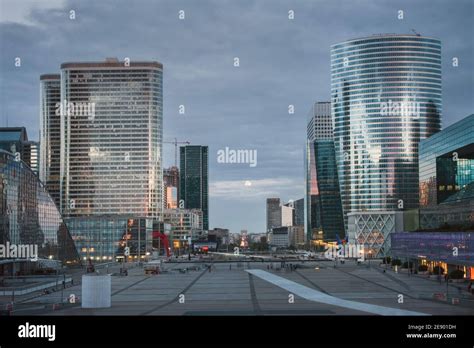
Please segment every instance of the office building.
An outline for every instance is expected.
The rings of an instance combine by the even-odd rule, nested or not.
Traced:
[[[202,225],[204,230],[209,230],[209,214],[208,191],[208,146],[192,145],[188,145],[180,147],[180,174],[179,197],[179,201],[184,201],[184,209],[198,209],[202,211],[203,217]]]
[[[447,274],[449,276],[454,270],[462,270],[464,279],[474,280],[474,233],[470,232],[411,232],[409,233],[395,233],[391,234],[391,252],[392,258],[397,258],[404,261],[409,261],[414,263],[416,270],[419,265],[424,265],[434,276]],[[453,246],[463,246],[457,249],[457,254],[453,254]],[[437,274],[434,269],[437,265],[440,267]]]
[[[171,226],[170,239],[175,240],[188,241],[188,239],[195,240],[200,239],[198,238],[201,234],[203,229],[203,218],[202,211],[195,209],[165,209],[164,211],[163,220],[165,224],[169,224]]]
[[[269,242],[270,246],[278,248],[287,249],[290,245],[290,227],[286,226],[287,227],[279,227],[273,228],[269,236]]]
[[[108,260],[124,253],[116,246],[123,242],[124,221],[146,219],[147,228],[151,229],[154,222],[162,219],[163,206],[162,157],[162,108],[163,98],[162,83],[163,65],[157,61],[141,62],[121,62],[113,58],[108,58],[102,62],[71,62],[61,64],[60,103],[57,109],[60,115],[60,209],[74,239],[81,242],[76,244],[82,257],[94,256],[95,260]],[[51,112],[43,108],[44,119]],[[146,245],[151,246],[149,233]],[[91,249],[100,251],[92,255]]]
[[[124,214],[157,218],[162,217],[162,76],[163,68],[160,62],[120,62],[116,59],[109,59],[102,62],[85,63],[81,62],[65,63],[61,65],[61,119],[61,210],[66,217],[74,217],[111,214]]]
[[[474,181],[474,113],[455,123],[426,139],[420,142],[419,153],[419,165],[420,207],[426,207],[435,206],[445,201],[451,196],[462,191],[466,186]]]
[[[14,154],[17,160],[21,160],[28,165],[35,174],[38,175],[39,169],[39,143],[34,141],[29,141],[26,129],[25,127],[2,127],[0,130],[0,149],[1,149]]]
[[[267,198],[266,203],[266,220],[267,232],[271,232],[271,230],[275,227],[280,227],[281,225],[281,217],[280,198]]]
[[[442,229],[446,231],[467,230],[474,228],[474,113],[420,142],[419,152],[420,203],[419,218],[419,230],[437,230]]]
[[[41,146],[39,178],[45,185],[48,191],[58,207],[60,207],[60,166],[61,144],[61,127],[60,123],[61,119],[60,110],[61,101],[60,90],[60,74],[45,74],[40,76],[40,142]]]
[[[291,206],[283,205],[280,207],[281,211],[281,219],[280,226],[292,226],[293,224],[294,212],[294,208]]]
[[[85,216],[79,217],[64,218],[65,223],[74,239],[78,254],[83,262],[89,259],[96,263],[104,262],[123,261],[125,248],[129,247],[129,261],[145,259],[147,252],[151,253],[153,249],[153,230],[155,219],[148,217],[132,217],[128,215],[110,214],[112,215]]]
[[[218,247],[220,246],[229,244],[230,240],[229,231],[228,229],[220,228],[215,228],[213,229],[208,231],[208,240],[214,242],[216,242]]]
[[[304,246],[306,242],[305,230],[303,225],[298,225],[300,226],[293,226],[289,227],[290,246],[292,246],[296,248],[299,248]]]
[[[336,240],[338,235],[342,238],[345,234],[337,169],[336,164],[333,135],[333,123],[331,113],[330,102],[316,102],[310,110],[307,132],[307,143],[305,164],[306,170],[306,203],[305,208],[306,234],[308,240],[317,240],[332,241]]]
[[[379,215],[383,212],[417,208],[419,199],[418,178],[418,145],[420,141],[439,131],[442,105],[441,86],[441,42],[437,39],[415,35],[382,34],[338,43],[331,47],[331,107],[335,125],[334,139],[343,211],[346,219],[350,213],[372,211],[375,215],[367,222],[378,226],[373,229],[356,228],[354,239],[362,243],[375,255],[381,255],[389,249],[384,246],[392,229],[381,226],[386,222],[393,226],[392,219],[385,220]],[[367,241],[370,235],[370,240],[379,241],[373,245]]]
[[[52,269],[60,269],[64,265],[78,265],[80,262],[74,242],[63,219],[54,202],[43,184],[39,181],[38,177],[26,163],[11,153],[0,149],[0,244],[4,246],[8,244],[15,245],[19,248],[23,246],[32,246],[37,249],[28,257],[8,257],[0,262],[0,274],[14,276],[20,274],[27,274],[37,269],[45,268]],[[30,261],[37,256],[37,262]]]
[[[164,207],[167,209],[173,209],[178,208],[179,186],[179,169],[173,165],[172,167],[164,169],[163,174],[164,198]]]
[[[294,225],[297,226],[304,226],[304,198],[302,198],[295,201],[294,202],[293,207],[294,205]]]

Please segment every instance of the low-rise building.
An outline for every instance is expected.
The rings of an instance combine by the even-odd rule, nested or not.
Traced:
[[[202,223],[202,211],[197,209],[164,209],[163,219],[164,223],[167,223],[171,225],[171,230],[170,235],[172,240],[187,240],[191,237],[191,240],[197,240],[201,237],[203,232]]]

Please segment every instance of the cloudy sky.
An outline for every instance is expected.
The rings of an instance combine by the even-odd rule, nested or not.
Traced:
[[[63,61],[95,61],[110,57],[135,60],[158,60],[164,64],[164,140],[176,138],[196,144],[208,145],[210,150],[210,227],[228,227],[234,233],[246,228],[250,232],[263,232],[265,228],[265,198],[275,196],[285,200],[302,198],[304,193],[303,150],[305,140],[307,115],[313,101],[330,100],[330,45],[347,39],[381,33],[412,33],[411,28],[424,35],[441,38],[443,47],[443,127],[473,113],[474,57],[473,32],[474,4],[472,0],[441,1],[437,0],[377,1],[337,0],[315,1],[306,0],[292,1],[258,0],[213,1],[91,0],[72,1],[64,0],[0,0],[0,126],[26,126],[30,137],[38,140],[39,124],[39,75],[45,73],[57,73]],[[257,166],[217,163],[217,151],[225,148],[258,150]],[[173,163],[173,145],[165,145],[165,167]],[[455,69],[451,63],[453,57],[459,58],[459,66]],[[183,116],[177,112],[181,103],[187,110]],[[21,68],[14,66],[15,57],[21,57]],[[294,114],[288,114],[288,104],[296,106]],[[178,19],[179,10],[185,10],[185,20]],[[234,57],[239,57],[241,67],[234,67]],[[295,12],[294,20],[288,20],[288,10]],[[399,9],[404,11],[403,21],[397,18]],[[70,10],[75,10],[76,20],[70,20]]]

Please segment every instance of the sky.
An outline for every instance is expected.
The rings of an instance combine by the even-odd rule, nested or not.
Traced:
[[[473,113],[474,95],[474,0],[386,0],[370,1],[354,0],[296,1],[256,0],[212,1],[94,0],[68,1],[0,0],[0,126],[26,126],[30,139],[39,140],[39,75],[46,73],[59,73],[60,64],[69,61],[101,61],[108,57],[136,60],[156,60],[164,64],[164,120],[164,140],[188,141],[192,144],[209,146],[210,228],[221,227],[236,232],[244,229],[252,233],[264,232],[266,220],[265,202],[267,197],[280,197],[283,201],[294,200],[304,197],[304,149],[308,113],[314,101],[328,101],[330,96],[330,46],[335,43],[358,37],[381,33],[411,34],[414,30],[423,35],[439,38],[442,42],[443,126],[447,126]],[[257,165],[218,162],[218,150],[231,149],[257,150]],[[165,168],[174,163],[174,145],[164,144]],[[21,67],[15,67],[15,57],[21,57]],[[452,57],[458,57],[458,67],[452,66]],[[179,105],[185,105],[185,114],[179,114]],[[294,114],[288,112],[288,105],[294,105]],[[288,19],[290,10],[294,11],[294,19]],[[70,19],[70,10],[75,11],[75,19]],[[239,67],[234,66],[235,57],[239,58]],[[180,10],[184,11],[184,20],[179,18]],[[399,10],[403,10],[403,19],[399,19]]]

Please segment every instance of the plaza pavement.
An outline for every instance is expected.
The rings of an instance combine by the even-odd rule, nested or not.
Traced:
[[[295,262],[304,267],[291,271],[287,268],[279,269],[280,263],[273,262],[271,269],[268,263],[253,262],[231,263],[215,263],[210,272],[200,264],[183,263],[165,264],[166,273],[155,275],[145,275],[143,269],[139,267],[131,268],[127,277],[112,276],[112,304],[111,308],[95,309],[82,309],[79,303],[66,305],[53,309],[53,304],[61,302],[61,291],[35,298],[15,307],[14,315],[367,315],[410,312],[429,315],[474,315],[474,299],[465,291],[450,286],[449,293],[460,299],[460,304],[452,304],[433,299],[433,294],[446,292],[446,284],[414,275],[398,274],[388,270],[384,273],[377,264],[369,267],[348,262],[335,266],[331,261],[308,262]],[[81,298],[81,285],[76,285],[65,290],[62,297],[66,298],[71,294]],[[367,311],[367,307],[374,308],[382,307],[388,308],[388,312]],[[203,268],[182,273],[178,270],[196,266]],[[304,289],[306,295],[294,289]]]

